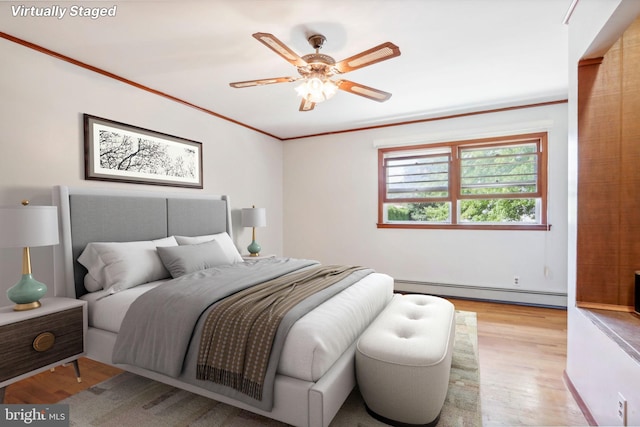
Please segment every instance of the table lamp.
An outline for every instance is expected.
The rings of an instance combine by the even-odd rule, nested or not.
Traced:
[[[262,227],[266,226],[266,212],[265,208],[256,208],[255,205],[251,208],[243,208],[241,222],[244,227],[253,227],[252,236],[252,243],[247,248],[251,256],[256,257],[260,255],[261,246],[256,241],[256,236],[255,227]]]
[[[19,282],[7,291],[8,298],[15,303],[14,310],[19,311],[34,309],[41,306],[39,299],[44,296],[47,290],[46,285],[34,279],[31,270],[30,247],[45,246],[58,244],[58,227],[57,206],[28,206],[29,202],[25,200],[21,206],[0,207],[0,247],[23,247],[22,277]]]

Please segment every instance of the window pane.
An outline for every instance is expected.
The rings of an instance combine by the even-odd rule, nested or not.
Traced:
[[[448,197],[449,165],[449,155],[432,155],[430,156],[418,156],[391,158],[385,160],[386,178],[386,194],[388,199],[431,198]]]
[[[537,184],[538,160],[537,145],[533,143],[508,146],[500,146],[473,148],[464,148],[460,150],[461,164],[461,195],[519,194],[534,193],[538,191]]]
[[[483,199],[463,200],[459,201],[460,217],[462,223],[508,223],[513,222],[517,223],[538,224],[539,220],[538,216],[540,199],[535,198],[521,199],[504,199]]]
[[[387,222],[410,222],[445,223],[450,223],[451,215],[451,202],[436,202],[432,203],[410,203],[384,204],[385,214]]]

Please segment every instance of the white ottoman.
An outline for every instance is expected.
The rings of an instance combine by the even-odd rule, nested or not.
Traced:
[[[404,295],[396,294],[390,303],[361,336],[356,346],[356,371],[358,386],[370,414],[390,425],[436,425],[447,394],[455,330],[455,310],[453,304],[442,298],[424,295]]]

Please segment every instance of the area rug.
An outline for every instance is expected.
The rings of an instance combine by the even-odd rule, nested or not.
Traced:
[[[81,427],[96,426],[111,427],[145,426],[188,427],[250,427],[254,426],[281,427],[285,424],[142,377],[129,373],[122,373],[106,381],[61,401],[70,405],[70,425]],[[480,426],[482,422],[480,404],[476,314],[472,312],[456,311],[456,331],[449,388],[438,426]],[[330,425],[334,427],[373,427],[386,425],[374,419],[367,414],[363,401],[356,386]]]

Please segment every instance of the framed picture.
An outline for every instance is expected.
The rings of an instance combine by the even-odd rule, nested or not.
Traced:
[[[182,187],[203,188],[202,167],[202,143],[129,125],[102,118],[84,114],[85,179]]]

